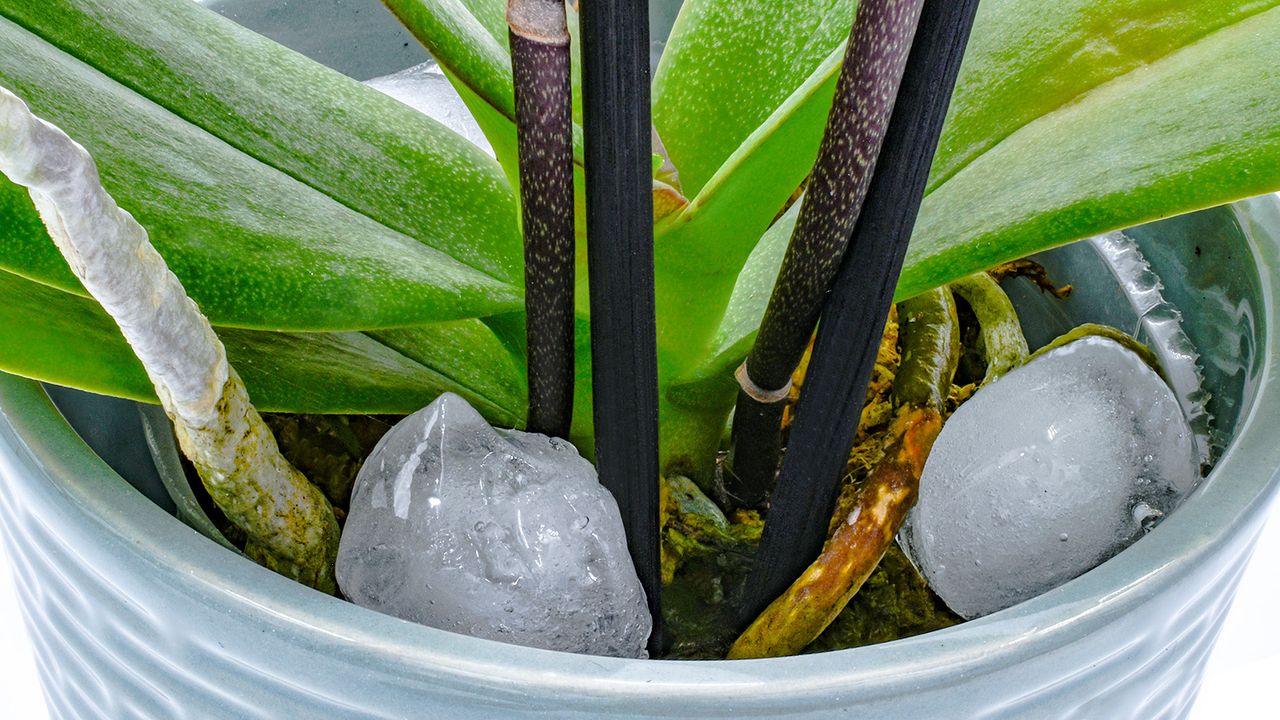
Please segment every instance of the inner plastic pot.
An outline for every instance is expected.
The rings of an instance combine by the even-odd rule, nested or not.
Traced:
[[[1029,602],[947,630],[876,646],[800,657],[749,661],[659,662],[578,656],[505,645],[418,626],[359,608],[285,580],[199,536],[120,478],[123,474],[154,495],[154,476],[138,457],[137,408],[130,403],[54,390],[102,457],[118,465],[119,476],[75,435],[39,384],[0,377],[0,465],[3,526],[51,705],[61,717],[148,718],[214,717],[453,718],[527,717],[827,717],[835,710],[871,712],[873,717],[1178,717],[1190,706],[1203,665],[1276,487],[1280,453],[1272,428],[1280,403],[1277,280],[1280,276],[1280,201],[1268,197],[1132,230],[1186,315],[1186,329],[1200,347],[1218,422],[1231,441],[1214,470],[1186,504],[1140,542],[1090,573]],[[1055,307],[1079,323],[1115,306],[1088,302],[1083,293]],[[1085,244],[1048,253],[1046,263],[1090,263]],[[1081,284],[1107,276],[1100,272],[1063,278]]]

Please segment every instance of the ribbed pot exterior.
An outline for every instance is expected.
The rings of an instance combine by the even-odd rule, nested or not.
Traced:
[[[207,542],[174,521],[141,524],[129,515],[151,511],[148,503],[86,454],[50,458],[41,443],[25,444],[18,432],[62,433],[54,416],[12,418],[9,408],[40,405],[39,387],[5,379],[0,390],[6,412],[1,455],[3,528],[50,708],[57,718],[178,720],[184,718],[397,718],[646,717],[659,718],[828,717],[840,710],[877,718],[1182,718],[1193,700],[1203,668],[1263,517],[1253,511],[1197,561],[1168,578],[1156,570],[1118,602],[1080,591],[1062,599],[1076,617],[1060,628],[1032,613],[967,625],[962,649],[949,647],[955,631],[898,644],[893,653],[859,650],[786,660],[736,663],[642,663],[586,659],[472,641],[374,616],[279,580]],[[175,551],[169,559],[146,550],[154,546]],[[354,621],[346,632],[337,624],[345,613]],[[197,557],[182,557],[191,546],[201,546]]]
[[[1235,212],[1256,253],[1259,280],[1248,404],[1235,424],[1235,438],[1206,482],[1181,509],[1134,546],[1090,573],[1027,603],[948,630],[874,647],[780,659],[726,662],[652,662],[567,655],[468,638],[382,616],[293,584],[202,538],[135,491],[80,440],[37,383],[0,375],[0,520],[53,716],[111,720],[205,718],[830,718],[841,713],[869,718],[1175,718],[1184,716],[1194,699],[1201,673],[1280,478],[1280,386],[1277,287],[1280,277],[1280,203],[1266,198],[1241,204]]]

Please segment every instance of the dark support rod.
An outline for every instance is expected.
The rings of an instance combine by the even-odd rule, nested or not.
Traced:
[[[839,485],[854,439],[876,353],[918,211],[979,0],[926,0],[878,167],[822,318],[761,545],[749,580],[740,618],[744,627],[791,584],[822,550]]]
[[[602,482],[618,500],[634,563],[647,594],[655,628],[649,642],[651,655],[660,653],[663,640],[660,597],[658,503],[658,404],[653,262],[652,181],[648,9],[646,0],[591,0],[581,4],[585,164],[589,266],[596,463]]]
[[[570,40],[563,0],[510,0],[507,11],[514,81],[524,240],[528,362],[529,408],[527,430],[558,437],[568,437],[572,417],[574,369],[574,209]]]
[[[735,410],[728,491],[746,505],[760,506],[772,485],[778,466],[782,412],[793,374],[802,357],[846,248],[880,153],[923,0],[863,0],[858,5],[824,135],[792,237],[754,345],[738,376],[741,388]]]

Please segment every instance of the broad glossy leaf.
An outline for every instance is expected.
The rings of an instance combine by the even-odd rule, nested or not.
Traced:
[[[1243,19],[1124,74],[1026,125],[988,150],[926,197],[897,293],[899,300],[1008,260],[1088,236],[1280,189],[1280,9],[1272,9]],[[708,382],[715,388],[747,351],[768,297],[757,287],[775,276],[795,217],[793,211],[765,234],[743,271],[707,359],[684,380],[676,395],[704,397]]]
[[[0,81],[26,99],[34,111],[62,127],[95,154],[107,189],[149,229],[154,242],[206,312],[216,323],[274,328],[341,329],[396,325],[501,312],[519,307],[518,292],[511,286],[462,265],[443,254],[370,219],[238,151],[140,97],[6,21],[0,19]],[[61,287],[75,287],[43,229],[36,235],[34,210],[24,192],[2,182],[6,216],[20,218],[0,228],[3,266]]]
[[[1045,6],[1017,0],[989,0],[984,3],[938,161],[941,168],[949,162],[948,147],[986,147],[998,142],[1003,132],[1053,108],[1091,86],[1139,66],[1175,48],[1276,3],[1204,0],[1184,0],[1173,4],[1148,0],[1077,0]],[[841,57],[842,35],[827,33],[826,42],[831,51],[802,82],[725,160],[682,213],[660,225],[660,285],[672,288],[674,312],[684,319],[692,311],[680,288],[697,285],[704,314],[715,315],[750,248],[810,168],[823,127]],[[711,70],[690,67],[682,57],[701,57],[694,47],[717,59],[727,46],[753,48],[770,42],[758,26],[771,11],[781,18],[793,10],[785,3],[737,16],[739,3],[720,4],[715,0],[695,0],[684,7],[658,86],[664,94],[668,76],[679,88],[683,72],[714,75]],[[764,85],[782,91],[768,82],[795,78],[793,68],[765,74]],[[696,342],[705,330],[685,324],[683,342]],[[712,90],[703,103],[735,103]],[[813,19],[831,10],[830,6],[808,6]],[[719,134],[720,123],[711,123],[697,132]],[[792,30],[779,23],[774,33],[783,37]],[[730,75],[742,69],[736,66],[721,71]],[[685,121],[696,127],[700,119],[691,117]]]
[[[511,190],[493,161],[447,128],[351,80],[193,3],[168,0],[0,0],[0,14],[221,140],[366,215],[503,281],[519,282],[521,263]]]
[[[245,381],[255,405],[262,411],[405,414],[420,409],[446,390],[463,395],[494,423],[511,426],[523,423],[525,391],[523,369],[482,322],[469,320],[381,333],[378,339],[362,333],[287,333],[217,328],[232,364]],[[112,321],[94,301],[50,288],[5,272],[0,272],[0,370],[49,382],[147,402],[156,402],[152,386],[142,367]]]
[[[1114,79],[1137,70],[1251,16],[1280,5],[1276,0],[1059,0],[1049,3],[1032,0],[984,0],[980,9],[942,141],[934,163],[929,189],[933,190],[973,160],[1028,123],[1082,99],[1088,93]]]
[[[0,344],[0,366],[5,372],[99,393],[157,403],[152,386],[140,362],[120,335],[118,329],[95,302],[41,285],[6,272],[0,271]]]
[[[404,325],[510,311],[520,306],[518,288],[455,260],[364,215],[244,153],[133,92],[12,23],[0,17],[0,82],[16,91],[40,115],[59,125],[93,152],[107,189],[150,230],[153,241],[214,323],[237,326],[318,330]],[[65,289],[80,290],[38,222],[26,193],[0,179],[0,213],[9,221],[0,227],[0,266]]]
[[[679,171],[686,194],[698,193],[742,143],[784,103],[848,36],[856,7],[856,0],[685,0],[655,75],[653,120]]]
[[[798,201],[764,235],[751,254],[738,277],[726,310],[704,361],[691,373],[680,381],[672,396],[692,405],[731,403],[736,386],[731,374],[750,352],[779,272],[801,205]]]
[[[992,265],[1073,240],[1276,190],[1280,185],[1280,12],[1279,8],[1249,16],[1135,69],[1030,122],[982,154],[926,197],[898,294],[903,298]]]
[[[495,415],[500,411],[506,426],[523,425],[527,394],[526,371],[522,357],[517,357],[492,329],[480,321],[466,320],[410,328],[373,331],[366,333],[372,339],[446,379],[451,386],[460,388],[466,396],[483,398],[491,410],[485,415]],[[427,393],[418,393],[418,399]]]
[[[719,315],[754,244],[751,239],[760,237],[810,170],[817,153],[843,55],[843,42],[828,56],[814,73],[734,152],[688,205],[656,227],[659,301],[665,317],[679,317],[683,344],[703,342]],[[699,288],[695,298],[688,297],[692,287]],[[690,299],[697,305],[680,310]]]
[[[1049,3],[1026,0],[987,0],[982,6],[934,171],[931,188],[1025,123],[1070,102],[1084,92],[1248,16],[1280,4],[1273,0],[1073,0]],[[751,134],[764,139],[781,127],[777,112],[799,88],[833,82],[839,59],[831,56],[846,35],[857,2],[753,2],[749,0],[691,0],[683,5],[655,81],[655,124],[665,133],[676,133],[668,143],[684,175],[686,191],[699,190],[715,176],[726,176],[730,157],[750,154]],[[811,158],[804,144],[778,168],[783,175],[794,176],[793,161],[806,170]],[[802,137],[821,131],[819,123],[792,132]],[[826,111],[830,90],[815,97]]]

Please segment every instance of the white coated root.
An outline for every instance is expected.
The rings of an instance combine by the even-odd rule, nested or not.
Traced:
[[[250,536],[250,553],[270,567],[323,590],[334,591],[333,566],[339,530],[327,499],[281,456],[274,438],[250,402],[246,390],[226,360],[225,350],[209,323],[149,241],[146,230],[126,211],[120,208],[102,186],[95,163],[87,151],[58,128],[33,115],[22,99],[0,86],[0,173],[27,188],[52,238],[84,287],[115,321],[144,366],[168,415],[174,422],[182,449],[197,467],[208,490],[226,514]]]

